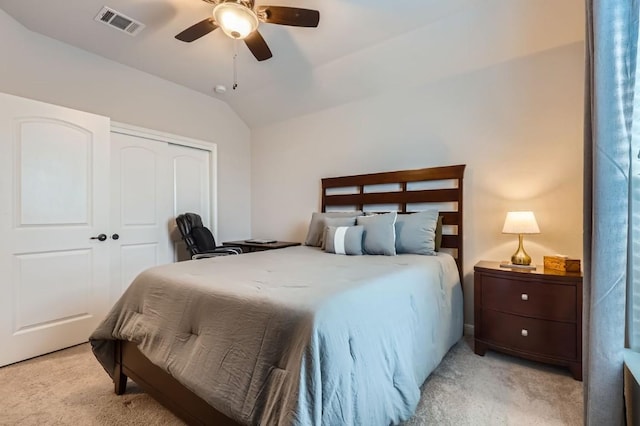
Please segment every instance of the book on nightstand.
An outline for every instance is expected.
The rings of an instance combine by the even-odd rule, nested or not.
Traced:
[[[245,240],[246,243],[261,244],[267,244],[276,243],[277,241],[278,240],[268,239],[249,239]]]
[[[505,261],[501,262],[500,263],[500,267],[503,268],[515,269],[526,270],[534,270],[536,269],[536,265],[523,265],[513,264],[509,262]]]

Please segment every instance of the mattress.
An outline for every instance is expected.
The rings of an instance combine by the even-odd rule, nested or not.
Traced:
[[[301,246],[275,250],[177,263],[151,268],[137,277],[89,339],[94,353],[109,374],[114,375],[114,339],[134,341],[144,355],[218,410],[243,424],[312,425],[347,424],[388,425],[408,419],[414,412],[420,397],[420,386],[462,334],[462,293],[456,263],[450,255],[344,256],[325,253],[317,248]]]

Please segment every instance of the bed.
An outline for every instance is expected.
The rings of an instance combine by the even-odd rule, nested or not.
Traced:
[[[322,179],[322,211],[345,207],[363,210],[369,207],[395,205],[399,213],[425,208],[425,204],[448,205],[446,212],[439,207],[443,222],[442,251],[435,256],[405,254],[396,256],[343,256],[327,253],[315,247],[297,247],[166,265],[147,270],[135,280],[90,339],[94,353],[114,381],[116,394],[124,394],[128,377],[189,424],[395,424],[411,416],[420,397],[420,385],[462,334],[462,294],[460,282],[462,259],[462,183],[464,166],[453,166]],[[444,184],[440,187],[413,185],[426,182]]]

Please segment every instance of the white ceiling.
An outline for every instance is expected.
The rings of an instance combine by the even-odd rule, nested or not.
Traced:
[[[460,40],[456,33],[470,36],[465,19],[471,13],[491,28],[494,18],[498,23],[535,6],[540,12],[552,7],[566,27],[566,15],[580,10],[582,0],[403,0],[257,0],[257,5],[282,5],[320,10],[319,28],[298,28],[261,23],[260,31],[273,52],[273,58],[258,63],[243,43],[228,39],[220,29],[188,45],[173,38],[175,34],[210,15],[212,5],[200,0],[0,0],[1,8],[31,30],[171,81],[227,102],[250,127],[260,126],[361,98],[392,79],[411,79],[402,72],[414,66],[413,54],[420,63],[420,70],[435,68],[450,69],[441,61],[451,43],[474,45],[474,40]],[[146,28],[135,38],[94,21],[94,17],[104,5],[146,24]],[[238,89],[233,92],[233,43],[238,43]],[[576,39],[576,25],[570,24],[568,32],[558,26],[557,33],[568,39]],[[211,90],[220,83],[228,87],[227,93],[219,96]],[[513,31],[513,22],[502,22],[506,31]],[[448,24],[453,18],[458,28],[449,28]],[[561,42],[549,38],[547,45]],[[439,25],[446,25],[439,31],[432,30]],[[438,46],[433,53],[428,50]]]

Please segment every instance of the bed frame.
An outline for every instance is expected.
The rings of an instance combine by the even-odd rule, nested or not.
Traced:
[[[463,177],[465,165],[450,166],[329,178],[322,179],[322,211],[333,208],[352,206],[362,211],[366,207],[394,204],[399,206],[398,211],[402,213],[412,211],[411,204],[450,203],[456,206],[449,211],[441,211],[444,225],[442,247],[452,250],[462,278],[463,242],[462,234],[463,220]],[[190,425],[218,425],[223,426],[240,424],[215,409],[163,370],[152,363],[139,351],[135,343],[118,339],[115,343],[115,354],[116,364],[113,378],[116,395],[125,394],[128,377],[132,379],[147,393]],[[438,189],[411,189],[409,184],[420,182],[437,182],[442,181],[446,186]],[[385,185],[381,192],[369,192],[373,185]],[[343,189],[351,189],[352,193],[344,193]],[[385,189],[394,185],[394,189]],[[339,195],[334,192],[341,189]]]

